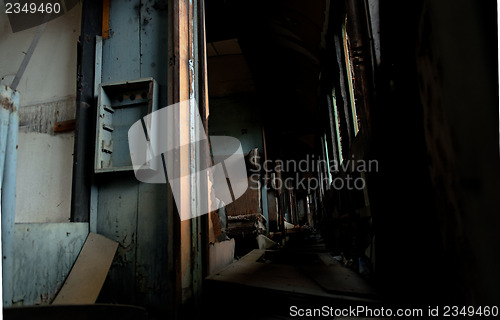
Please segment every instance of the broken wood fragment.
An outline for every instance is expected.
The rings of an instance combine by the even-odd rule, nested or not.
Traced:
[[[53,127],[54,134],[55,133],[59,133],[71,131],[75,130],[76,126],[76,119],[71,119],[73,120],[60,121],[55,123]]]

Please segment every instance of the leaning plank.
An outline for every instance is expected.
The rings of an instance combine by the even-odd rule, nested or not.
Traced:
[[[93,304],[96,300],[104,282],[118,246],[118,243],[103,236],[90,232],[84,245],[72,269],[63,286],[54,300],[52,304],[62,305],[63,304]]]

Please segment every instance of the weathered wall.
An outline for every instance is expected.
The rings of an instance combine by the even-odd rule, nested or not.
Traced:
[[[167,291],[174,288],[168,288],[167,264],[168,260],[167,248],[168,234],[167,224],[168,214],[174,214],[168,211],[167,184],[149,184],[138,182],[132,170],[116,174],[102,173],[96,175],[96,186],[98,190],[97,211],[97,233],[119,242],[119,247],[99,301],[140,305],[147,308],[150,315],[165,312],[167,306],[166,299]],[[167,64],[168,60],[167,49],[167,1],[133,1],[111,1],[109,21],[110,25],[110,37],[103,42],[102,83],[124,81],[148,77],[152,77],[158,82],[160,107],[165,106],[167,99]]]
[[[80,32],[81,6],[78,2],[70,11],[48,23],[29,62],[17,89],[20,95],[17,175],[16,190],[16,211],[15,216],[13,270],[12,278],[13,288],[12,305],[49,304],[63,283],[81,249],[88,233],[88,223],[69,223],[71,198],[74,139],[73,132],[55,135],[53,129],[54,122],[75,119],[75,109],[77,54],[77,43]],[[29,47],[37,29],[37,27],[13,33],[6,15],[2,1],[0,16],[0,76],[2,85],[10,85]]]
[[[56,100],[76,94],[76,54],[78,38],[80,34],[81,4],[79,4],[63,15],[48,22],[21,80],[17,89],[20,93],[21,106],[37,104],[42,102]],[[2,84],[10,84],[14,77],[27,51],[36,32],[37,27],[14,33],[13,34],[2,2],[2,9],[0,13],[0,42],[2,49],[0,53],[0,65]]]
[[[73,132],[55,135],[52,128],[55,122],[74,119],[75,113],[77,43],[80,29],[81,4],[77,4],[70,11],[48,23],[31,58],[17,89],[20,94],[20,126],[18,164],[16,190],[16,222],[67,222],[70,216],[72,176]],[[1,83],[10,85],[29,47],[37,29],[37,27],[13,33],[4,9],[0,12],[0,69]]]
[[[262,165],[264,161],[264,155],[262,131],[262,125],[256,99],[254,95],[240,95],[221,98],[210,99],[209,135],[231,136],[240,140],[242,147],[243,153],[246,154],[254,148],[258,148],[261,162]],[[262,185],[262,214],[268,220],[267,190],[264,183]],[[268,232],[269,230],[269,224],[266,225]]]
[[[88,223],[31,223],[27,224],[16,224],[14,238],[14,260],[13,291],[12,304],[16,306],[24,305],[47,304],[51,302],[63,284],[84,243],[88,233]]]

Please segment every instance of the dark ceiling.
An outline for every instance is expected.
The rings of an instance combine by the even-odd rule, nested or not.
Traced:
[[[290,153],[310,153],[317,149],[317,140],[313,138],[323,132],[319,109],[319,99],[320,55],[322,47],[322,37],[325,21],[326,1],[274,0],[270,1],[214,0],[206,0],[206,19],[207,41],[215,43],[236,38],[246,63],[232,57],[209,57],[208,68],[210,82],[209,87],[213,85],[210,74],[227,74],[229,68],[234,77],[229,81],[237,88],[235,94],[241,93],[244,86],[255,92],[260,102],[256,107],[261,114],[264,122],[269,149],[278,150],[281,154],[276,156],[301,157]],[[211,88],[211,94],[217,91],[221,94],[231,94],[227,89],[221,90]],[[235,74],[248,74],[252,81],[241,76],[235,78]],[[237,60],[237,65],[231,63],[230,59]],[[235,83],[241,81],[240,87]]]

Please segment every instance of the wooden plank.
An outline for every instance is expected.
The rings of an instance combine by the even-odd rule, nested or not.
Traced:
[[[60,121],[55,123],[53,127],[54,134],[55,133],[59,133],[71,131],[75,130],[76,126],[76,119],[71,119],[73,120]]]
[[[219,216],[217,212],[210,212],[209,215],[211,220],[210,223],[210,232],[209,239],[210,243],[214,243],[218,241],[218,238],[222,235],[222,231]]]
[[[180,225],[180,220],[177,208],[173,201],[173,191],[169,183],[167,187],[168,207],[169,211],[167,224],[168,232],[167,252],[168,258],[168,266],[167,273],[169,285],[168,286],[167,302],[168,308],[168,318],[173,319],[179,319],[182,292],[181,289],[181,282],[180,239],[179,235]],[[179,102],[179,95],[178,86],[179,72],[178,59],[179,47],[178,38],[179,20],[178,15],[179,5],[179,1],[168,1],[167,18],[168,27],[167,28],[168,41],[167,45],[168,57],[167,82],[167,104],[170,105]],[[169,119],[168,125],[175,125],[177,119]]]
[[[110,36],[110,26],[109,22],[110,10],[110,0],[103,0],[102,15],[102,38],[107,40]]]
[[[98,234],[90,233],[69,275],[60,291],[54,300],[52,304],[60,305],[65,304],[94,304],[103,285],[116,252],[118,243]]]

